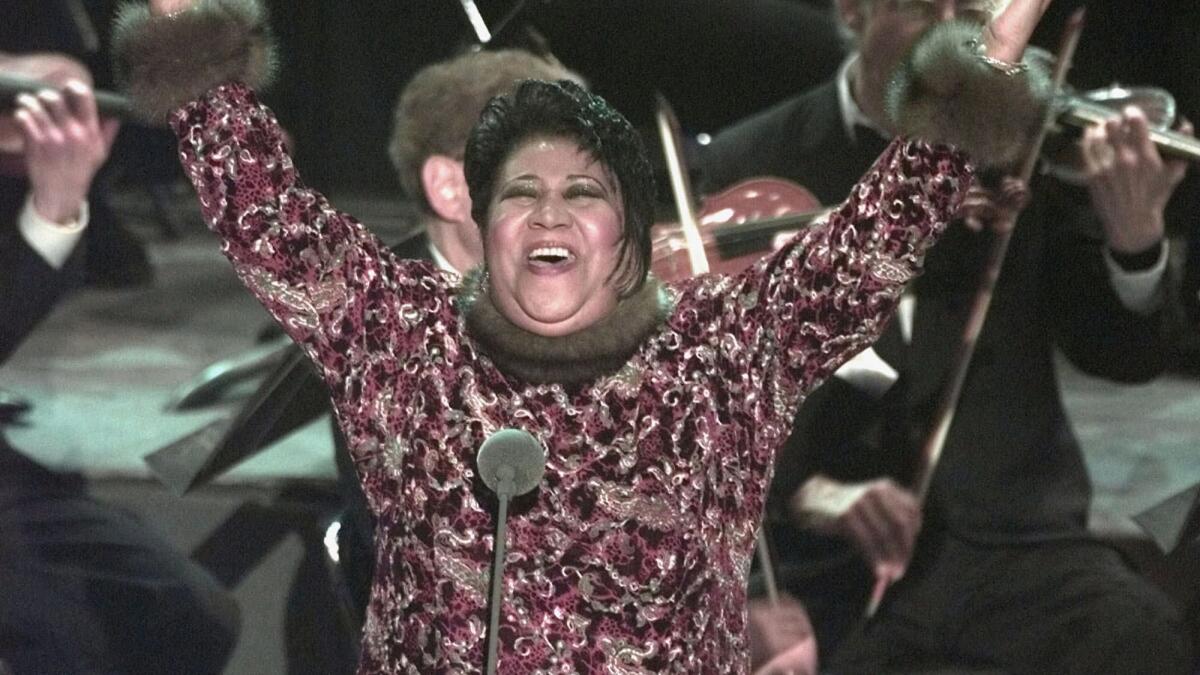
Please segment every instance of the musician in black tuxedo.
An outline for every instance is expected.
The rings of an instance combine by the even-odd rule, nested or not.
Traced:
[[[992,200],[975,198],[971,225],[953,225],[927,258],[926,271],[875,348],[898,383],[878,397],[835,378],[814,393],[802,408],[790,443],[779,459],[773,491],[771,537],[783,562],[782,584],[807,603],[831,673],[868,672],[966,665],[1020,672],[1188,673],[1191,652],[1175,607],[1086,530],[1091,488],[1083,459],[1064,412],[1054,365],[1056,347],[1085,372],[1120,382],[1144,382],[1162,371],[1168,351],[1162,309],[1166,252],[1162,208],[1184,172],[1180,163],[1164,163],[1147,139],[1144,117],[1128,111],[1116,121],[1085,132],[1086,186],[1071,186],[1038,179],[1017,226],[928,498],[922,505],[907,486],[958,342],[992,237],[976,221],[987,218]],[[884,102],[886,79],[918,34],[954,18],[982,24],[997,4],[978,0],[837,0],[838,12],[858,47],[833,80],[734,125],[717,136],[701,158],[708,188],[722,187],[750,175],[775,175],[799,181],[826,203],[835,203],[871,163],[892,133]],[[895,581],[874,618],[851,631],[877,576]],[[981,61],[981,65],[1025,78],[1018,65]],[[848,557],[865,562],[855,573],[837,564]],[[820,576],[819,569],[832,561],[839,573]]]
[[[238,629],[238,609],[231,597],[214,579],[129,514],[91,499],[80,476],[48,470],[16,450],[0,433],[0,665],[16,673],[220,673],[232,650]],[[95,172],[107,157],[117,125],[98,120],[90,87],[81,80],[70,80],[62,90],[48,89],[18,101],[16,112],[2,121],[11,124],[23,141],[24,177],[0,178],[0,364],[5,360],[78,277],[80,266],[76,247],[88,223],[87,195]]]

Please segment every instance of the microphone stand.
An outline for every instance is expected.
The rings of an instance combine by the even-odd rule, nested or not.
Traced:
[[[516,490],[514,482],[515,472],[510,465],[500,465],[496,471],[497,482],[495,489],[499,502],[494,548],[494,558],[492,568],[490,605],[485,672],[489,675],[495,675],[497,665],[499,621],[507,529],[506,522],[509,503]]]
[[[499,504],[494,545],[490,600],[490,615],[487,636],[485,671],[488,675],[496,673],[498,654],[500,611],[503,582],[503,572],[507,541],[507,516],[510,499],[528,493],[538,486],[545,471],[546,451],[536,438],[527,432],[517,429],[503,429],[494,433],[482,444],[477,455],[478,474],[487,487],[497,495]]]

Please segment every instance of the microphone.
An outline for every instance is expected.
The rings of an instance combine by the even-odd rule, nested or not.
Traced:
[[[539,483],[544,473],[546,457],[541,444],[528,432],[516,429],[502,429],[488,437],[481,446],[477,455],[478,468],[482,479],[487,486],[503,499],[521,495],[533,490]]]
[[[491,675],[496,672],[500,599],[506,543],[506,520],[510,498],[528,493],[538,486],[545,472],[546,453],[540,442],[526,431],[515,429],[502,429],[487,438],[478,450],[477,463],[480,476],[487,487],[496,493],[499,503],[492,570],[490,607],[485,672]]]

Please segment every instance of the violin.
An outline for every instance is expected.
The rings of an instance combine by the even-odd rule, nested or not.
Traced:
[[[1040,155],[1048,173],[1074,184],[1082,184],[1083,160],[1076,142],[1079,132],[1118,116],[1128,105],[1140,109],[1147,117],[1150,139],[1164,158],[1200,162],[1200,139],[1171,129],[1176,121],[1176,101],[1169,91],[1154,87],[1113,85],[1109,87],[1080,92],[1064,82],[1060,84],[1048,110],[1049,124]],[[1059,57],[1045,50],[1031,46],[1026,48],[1026,58],[1053,73]]]
[[[0,65],[0,111],[6,111],[14,107],[17,96],[23,93],[35,94],[42,89],[60,87],[65,83],[65,79],[60,83],[52,80],[44,82],[29,78],[4,74]],[[126,121],[134,119],[133,109],[128,99],[122,95],[102,90],[94,90],[94,94],[98,113],[103,117],[111,117]]]
[[[1046,172],[1068,183],[1079,185],[1085,182],[1083,174],[1084,163],[1077,140],[1078,131],[1117,117],[1125,107],[1132,106],[1141,110],[1146,116],[1149,127],[1149,138],[1164,158],[1200,162],[1200,139],[1171,129],[1176,120],[1175,101],[1168,91],[1151,87],[1128,87],[1116,85],[1110,87],[1079,93],[1064,93],[1053,104],[1054,113],[1049,133],[1043,146],[1041,156]]]
[[[1109,88],[1066,97],[1059,103],[1060,109],[1056,119],[1059,124],[1081,129],[1104,122],[1117,116],[1124,105],[1132,105],[1141,109],[1150,121],[1149,137],[1164,158],[1200,161],[1200,139],[1169,129],[1175,121],[1174,100],[1167,92],[1152,88],[1129,88],[1114,86]]]
[[[736,274],[772,251],[775,235],[781,232],[803,228],[825,217],[828,213],[810,191],[795,183],[778,178],[760,177],[745,180],[704,199],[700,210],[696,215],[696,222],[710,271],[726,274]],[[688,246],[681,224],[676,223],[659,223],[652,227],[651,269],[658,278],[670,281],[692,276]]]
[[[688,173],[683,165],[682,136],[677,117],[665,98],[660,93],[657,97],[657,123],[679,220],[675,223],[654,225],[651,229],[651,269],[658,278],[668,281],[677,280],[714,271],[725,274],[736,274],[760,258],[771,252],[774,236],[781,231],[800,228],[823,218],[829,211],[820,209],[819,201],[807,189],[785,180],[774,178],[759,178],[743,181],[705,200],[699,213],[694,208],[693,192]]]

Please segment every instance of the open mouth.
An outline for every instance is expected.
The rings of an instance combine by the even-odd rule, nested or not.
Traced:
[[[529,264],[535,268],[546,269],[559,268],[568,265],[574,261],[576,256],[570,249],[562,246],[540,246],[530,251],[527,257]]]

